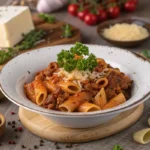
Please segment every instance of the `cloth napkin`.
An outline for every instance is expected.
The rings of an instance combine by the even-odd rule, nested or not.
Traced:
[[[37,5],[37,11],[40,12],[46,13],[54,11],[64,6],[68,3],[68,0],[39,0],[38,4]]]

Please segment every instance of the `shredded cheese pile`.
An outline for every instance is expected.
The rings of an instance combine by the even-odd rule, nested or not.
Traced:
[[[105,75],[104,71],[106,70],[105,68],[103,72],[99,72],[101,73],[95,71],[91,72],[88,70],[84,71],[80,71],[76,69],[71,72],[69,72],[65,71],[62,67],[59,72],[56,73],[57,75],[63,77],[63,80],[72,80],[83,81],[89,79],[94,79],[92,80],[98,79],[104,76]]]
[[[110,27],[111,28],[104,29],[103,35],[107,38],[110,39],[120,41],[131,41],[140,40],[145,38],[149,36],[148,30],[145,28],[141,26],[135,24],[131,24],[124,23],[120,24],[116,24]]]

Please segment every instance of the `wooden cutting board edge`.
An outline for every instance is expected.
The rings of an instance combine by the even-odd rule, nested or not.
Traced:
[[[38,136],[47,140],[59,142],[74,143],[87,142],[104,138],[115,134],[124,130],[132,125],[139,120],[143,112],[144,107],[143,103],[137,107],[122,113],[118,116],[109,122],[104,124],[97,127],[84,129],[76,129],[66,128],[62,127],[47,119],[41,115],[30,111],[20,107],[19,110],[19,117],[21,121],[25,128],[29,130],[32,133]]]

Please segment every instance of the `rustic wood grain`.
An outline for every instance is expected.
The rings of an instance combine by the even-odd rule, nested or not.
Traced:
[[[58,125],[42,116],[41,115],[22,108],[19,108],[19,117],[24,126],[32,133],[44,139],[59,142],[70,142],[72,143],[87,142],[100,139],[114,134],[119,132],[127,128],[135,123],[141,116],[143,112],[143,109],[144,107],[142,103],[141,105],[135,108],[122,113],[118,116],[109,122],[105,124],[101,125],[97,127],[85,129],[77,129],[65,128]]]
[[[62,150],[112,150],[113,146],[116,144],[118,144],[122,146],[124,150],[150,150],[150,143],[145,145],[141,145],[135,142],[134,142],[132,137],[133,133],[144,128],[145,128],[149,127],[147,121],[147,120],[150,116],[150,100],[149,100],[145,102],[144,112],[140,120],[132,126],[129,128],[115,135],[99,140],[96,141],[79,144],[74,144],[72,148],[66,148],[66,144],[62,143],[58,144],[61,149]],[[24,131],[20,133],[21,132],[14,132],[11,126],[10,126],[6,124],[6,130],[3,136],[0,137],[0,143],[2,143],[0,150],[22,150],[21,145],[23,144],[27,147],[25,150],[31,149],[34,150],[34,145],[39,145],[40,138],[31,133],[23,127]],[[52,14],[55,15],[57,19],[62,20],[71,24],[80,29],[82,33],[83,41],[84,43],[93,44],[106,45],[111,46],[111,45],[102,39],[98,37],[98,35],[96,31],[96,27],[93,27],[87,26],[81,21],[75,17],[73,17],[66,12],[66,9],[62,9]],[[6,116],[6,122],[15,120],[17,123],[16,127],[20,126],[24,126],[17,120],[19,119],[17,114],[13,115],[14,116],[10,115],[10,111],[18,112],[18,107],[14,104],[9,101],[6,98],[0,101],[0,113],[4,114],[5,118]],[[139,0],[139,6],[137,10],[133,13],[129,13],[122,16],[139,16],[147,18],[150,22],[150,11],[149,7],[150,5],[150,1],[148,0]],[[45,141],[44,146],[40,147],[39,146],[39,150],[56,150],[56,146],[55,146],[54,142],[52,142],[44,140]],[[150,49],[150,40],[138,47],[133,49],[128,49],[130,50],[139,52],[145,49]],[[11,139],[15,139],[15,141],[16,141],[16,145],[11,145],[7,143]],[[4,4],[7,0],[0,0],[0,4]],[[16,139],[15,138],[16,135],[18,135],[19,139]]]

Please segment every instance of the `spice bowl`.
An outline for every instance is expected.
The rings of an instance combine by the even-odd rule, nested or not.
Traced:
[[[0,115],[0,136],[4,133],[5,129],[5,126],[6,122],[5,118],[1,113]]]
[[[126,48],[131,48],[136,47],[142,44],[150,38],[150,23],[146,18],[138,17],[125,17],[127,18],[123,18],[112,20],[107,21],[102,23],[98,25],[97,30],[98,33],[101,38],[105,40],[109,43],[116,46]],[[145,38],[139,40],[125,41],[114,40],[109,38],[105,37],[103,33],[104,33],[104,29],[108,28],[116,24],[122,24],[120,23],[135,24],[139,26],[141,26],[146,29],[147,29],[147,30],[149,34],[149,36]]]

